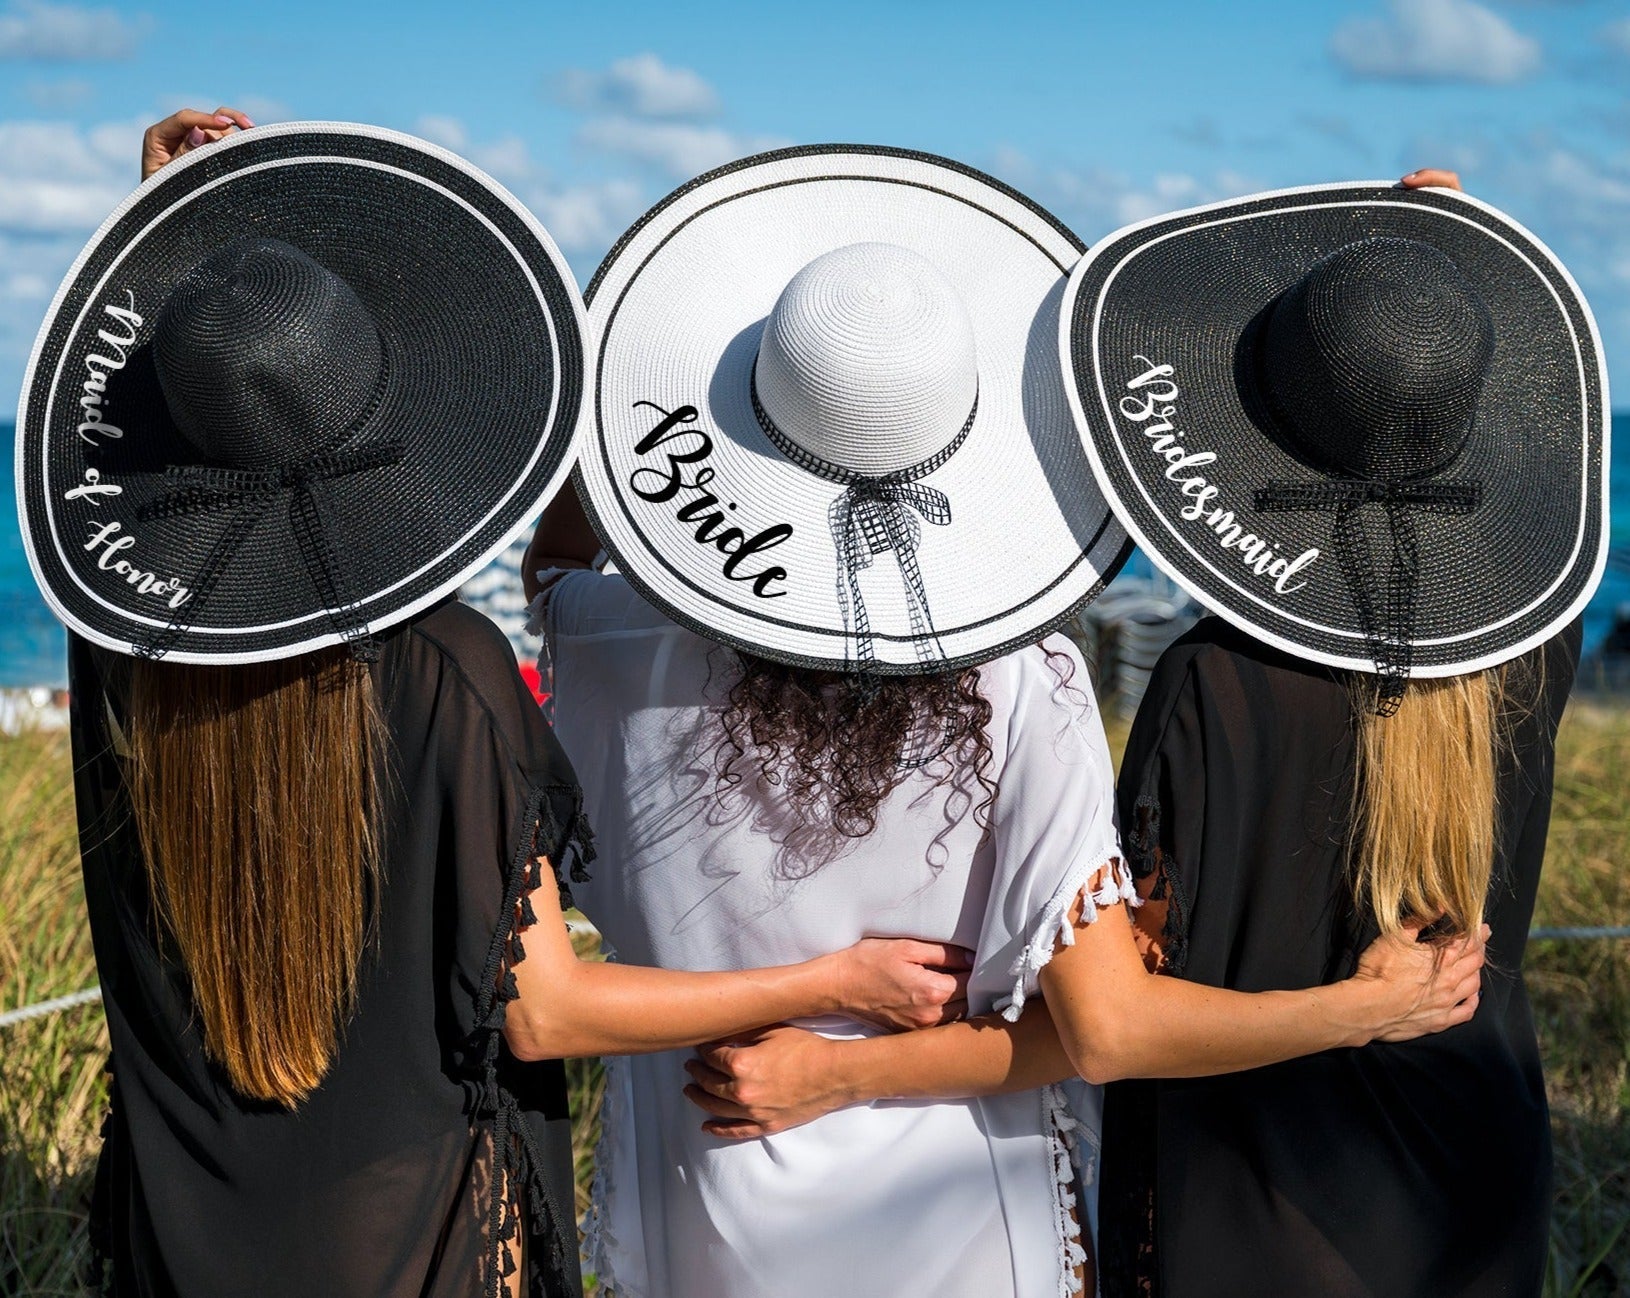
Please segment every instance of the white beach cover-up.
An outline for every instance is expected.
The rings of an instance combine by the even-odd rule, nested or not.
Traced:
[[[973,820],[983,790],[961,795],[915,771],[881,804],[875,832],[814,869],[801,855],[789,812],[748,777],[721,803],[714,784],[719,704],[733,679],[733,653],[678,626],[646,604],[621,577],[576,571],[557,576],[541,604],[554,674],[556,731],[579,776],[599,848],[590,883],[574,885],[574,897],[620,959],[675,969],[724,970],[800,962],[870,936],[909,936],[975,948],[969,1013],[1018,1012],[1062,934],[1069,902],[1092,880],[1100,907],[1132,896],[1118,861],[1111,762],[1082,660],[1063,636],[1008,655],[981,668],[981,690],[993,708],[991,778],[1000,784],[988,835]],[[703,1133],[705,1114],[683,1098],[685,1051],[610,1060],[591,1232],[589,1266],[619,1298],[1051,1298],[1072,1292],[1081,1255],[1076,1217],[1092,1228],[1091,1157],[1096,1148],[1101,1095],[1083,1082],[967,1102],[884,1102],[852,1107],[766,1139],[732,1143]],[[801,1024],[834,1036],[868,1035],[876,1029],[836,1017]],[[1059,683],[1065,659],[1074,672],[1067,688]]]

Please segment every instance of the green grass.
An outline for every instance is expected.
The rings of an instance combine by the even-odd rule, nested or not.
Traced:
[[[1630,1289],[1630,940],[1532,944],[1525,967],[1537,1015],[1553,1114],[1557,1171],[1552,1257],[1546,1292],[1556,1298],[1603,1298]],[[86,1250],[84,1213],[105,1097],[103,1071],[108,1039],[100,1009],[92,1005],[0,1031],[0,1294],[80,1295],[76,1275]],[[66,745],[61,735],[0,738],[0,1010],[88,987],[96,977],[81,896]],[[1575,702],[1560,735],[1553,825],[1535,924],[1544,926],[1630,924],[1630,805],[1630,709]],[[603,1081],[596,1063],[570,1065],[580,1212],[585,1208]]]

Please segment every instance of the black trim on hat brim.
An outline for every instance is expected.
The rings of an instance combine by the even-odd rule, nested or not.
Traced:
[[[1077,252],[1085,245],[1057,218],[1017,190],[973,167],[929,153],[885,146],[836,144],[799,146],[752,155],[724,165],[686,182],[654,205],[619,237],[592,277],[584,299],[591,307],[611,268],[640,233],[669,208],[699,188],[742,171],[798,158],[852,155],[897,158],[947,170],[984,185],[1039,217]],[[859,664],[851,658],[803,655],[734,635],[703,621],[663,596],[639,575],[645,556],[637,554],[630,563],[594,505],[579,467],[572,478],[586,514],[619,571],[643,597],[672,620],[695,633],[753,655],[806,668],[831,671],[855,670]],[[869,672],[884,675],[932,674],[981,664],[1036,641],[1069,622],[1098,597],[1131,556],[1133,543],[1125,537],[1113,559],[1101,569],[1098,581],[1066,609],[1035,628],[991,648],[924,662],[899,663],[879,661],[866,664]],[[1088,543],[1063,571],[1022,603],[971,623],[936,630],[941,637],[955,635],[1004,619],[1055,590],[1082,565],[1119,521],[1108,504]],[[869,174],[833,172],[736,191],[718,201],[726,202],[768,189],[797,184],[851,180],[913,186],[962,203],[968,199],[928,185]],[[847,647],[851,635],[846,629],[789,622],[754,610],[737,609],[759,623],[829,637]],[[674,578],[707,600],[718,603],[715,594],[701,589],[647,547],[652,557]],[[597,437],[604,436],[598,421],[603,353],[596,357],[594,420]],[[871,639],[901,644],[915,643],[920,637],[872,630]],[[986,213],[1034,244],[1033,236],[993,213]],[[1071,269],[1042,249],[1063,276]],[[683,228],[682,224],[664,236],[664,244]],[[646,256],[646,263],[659,254],[660,245]]]
[[[1073,407],[1096,476],[1136,541],[1183,588],[1247,632],[1296,655],[1338,667],[1372,671],[1357,614],[1327,548],[1332,515],[1256,515],[1250,492],[1271,480],[1316,481],[1322,477],[1256,421],[1236,377],[1238,339],[1258,312],[1324,254],[1365,234],[1431,235],[1480,285],[1496,320],[1497,352],[1468,447],[1450,473],[1488,478],[1485,509],[1470,517],[1417,516],[1423,556],[1414,675],[1452,675],[1505,661],[1546,639],[1578,614],[1594,591],[1606,561],[1607,379],[1593,319],[1572,278],[1538,239],[1487,205],[1449,190],[1411,191],[1376,182],[1279,191],[1160,217],[1120,230],[1094,246],[1072,276],[1060,317],[1060,347]],[[1268,534],[1276,554],[1295,556],[1317,547],[1327,559],[1316,620],[1302,609],[1255,605],[1194,554],[1193,545],[1207,544],[1261,600],[1277,593],[1178,511],[1187,504],[1156,455],[1133,443],[1139,424],[1114,409],[1133,352],[1176,366],[1178,443],[1191,454],[1216,453],[1209,475],[1229,491],[1217,499],[1253,534]],[[1524,578],[1522,545],[1553,530],[1557,511],[1536,497],[1539,452],[1572,464],[1566,516],[1577,526],[1578,552],[1554,557]],[[1377,563],[1391,552],[1383,520],[1367,519]],[[1497,510],[1515,500],[1525,508],[1501,534]],[[1548,300],[1550,314],[1519,305],[1524,297]],[[1342,636],[1306,627],[1297,618],[1343,629]],[[1536,608],[1516,614],[1555,581]],[[1429,642],[1476,632],[1452,644]],[[1520,441],[1535,429],[1543,444]]]
[[[565,261],[528,211],[492,180],[448,151],[394,132],[336,123],[304,123],[256,129],[190,154],[151,179],[114,213],[82,253],[52,304],[31,358],[18,425],[19,510],[35,573],[53,609],[73,628],[111,649],[128,652],[154,628],[137,618],[158,609],[111,613],[80,592],[44,531],[46,478],[38,471],[43,419],[52,380],[69,346],[95,333],[75,318],[107,265],[121,258],[125,270],[165,232],[163,210],[188,215],[194,203],[227,204],[263,169],[312,163],[312,176],[352,163],[357,171],[318,179],[305,212],[314,234],[287,238],[324,261],[324,236],[349,243],[352,285],[389,327],[391,312],[423,314],[423,329],[398,340],[413,361],[409,381],[368,430],[396,432],[410,420],[422,451],[393,470],[372,471],[363,485],[398,508],[374,518],[346,483],[338,491],[334,513],[346,521],[345,541],[371,553],[372,568],[358,578],[364,615],[378,629],[436,602],[507,547],[566,478],[581,420],[588,348],[586,318]],[[290,656],[338,641],[314,598],[305,601],[293,626],[265,626],[233,616],[234,595],[213,599],[168,657],[181,661],[232,662]],[[462,299],[447,288],[454,268],[431,274],[432,235],[450,225],[465,233],[482,230],[495,251],[474,271],[482,284],[515,309],[506,315],[471,289]],[[281,568],[292,587],[310,585],[295,548],[272,521],[252,535],[230,578],[240,590],[265,575],[256,568]],[[349,229],[338,230],[350,175],[389,179],[424,208],[424,215],[379,210],[346,213]],[[258,229],[249,213],[204,233],[222,244]],[[404,237],[380,239],[364,266],[358,246],[375,224]],[[161,436],[176,457],[197,456],[176,435],[165,414]],[[72,373],[62,372],[58,399],[71,409],[78,396]],[[188,252],[194,262],[217,246],[195,231]],[[300,201],[293,192],[276,214],[287,223]],[[482,373],[489,355],[518,364]],[[70,480],[62,477],[50,490],[59,496]]]

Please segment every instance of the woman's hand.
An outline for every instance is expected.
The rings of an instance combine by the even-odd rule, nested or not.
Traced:
[[[787,1025],[774,1025],[733,1039],[701,1046],[684,1067],[693,1081],[684,1088],[685,1097],[712,1116],[702,1124],[706,1132],[732,1140],[756,1139],[798,1126],[857,1101],[837,1066],[837,1053],[845,1044]]]
[[[1458,174],[1451,170],[1431,168],[1424,168],[1402,176],[1400,183],[1404,188],[1413,189],[1427,187],[1440,187],[1461,191],[1462,187]]]
[[[212,115],[184,108],[148,128],[143,137],[141,153],[141,176],[144,181],[163,167],[189,151],[219,139],[237,129],[249,129],[255,124],[241,111],[223,106]]]
[[[1482,971],[1490,929],[1485,923],[1478,932],[1447,943],[1421,942],[1417,938],[1426,924],[1416,921],[1406,924],[1401,934],[1377,939],[1361,956],[1353,981],[1358,984],[1369,980],[1380,997],[1381,1026],[1369,1039],[1399,1043],[1471,1020],[1479,1001]]]
[[[832,956],[841,1011],[865,1022],[892,1030],[920,1029],[954,1021],[967,1015],[967,981],[972,964],[972,952],[950,944],[902,939],[867,938]]]

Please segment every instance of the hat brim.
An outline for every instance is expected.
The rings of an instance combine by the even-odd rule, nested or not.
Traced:
[[[931,616],[931,634],[913,620],[905,582],[892,554],[879,555],[859,576],[878,672],[925,672],[985,661],[1046,634],[1099,592],[1130,552],[1126,533],[1095,486],[1073,428],[1054,341],[1057,304],[1082,245],[1057,220],[991,177],[933,155],[862,146],[814,146],[758,155],[705,175],[663,200],[620,240],[594,277],[587,296],[599,346],[593,420],[580,463],[578,484],[599,534],[621,570],[644,596],[681,624],[748,652],[808,667],[846,669],[858,666],[854,630],[846,622],[829,510],[845,488],[796,466],[762,432],[752,409],[751,374],[763,323],[792,275],[826,251],[865,241],[901,245],[932,261],[958,291],[973,321],[978,367],[978,413],[964,444],[922,482],[950,501],[950,523],[921,527],[917,559]],[[637,450],[665,415],[689,407],[683,441]],[[678,473],[685,481],[665,497],[660,479]],[[763,584],[753,580],[772,568],[784,574]],[[731,564],[737,544],[750,552]]]
[[[1382,235],[1423,241],[1449,254],[1487,302],[1494,321],[1495,351],[1468,442],[1447,475],[1481,481],[1482,505],[1460,516],[1423,510],[1412,516],[1419,553],[1412,673],[1438,678],[1497,665],[1546,640],[1581,611],[1599,582],[1607,555],[1607,377],[1599,336],[1588,306],[1568,272],[1536,237],[1488,205],[1455,191],[1406,190],[1377,181],[1284,190],[1176,213],[1123,228],[1094,246],[1072,274],[1061,313],[1059,342],[1073,409],[1094,474],[1141,548],[1194,597],[1253,635],[1299,656],[1337,667],[1373,672],[1361,617],[1333,550],[1334,511],[1258,514],[1254,493],[1271,482],[1315,482],[1321,478],[1259,414],[1252,392],[1254,323],[1271,301],[1322,257],[1357,239]],[[1394,548],[1384,509],[1361,510],[1373,561],[1385,566]]]
[[[442,598],[506,547],[561,484],[573,460],[590,348],[583,305],[564,258],[530,213],[495,181],[447,150],[396,132],[343,123],[294,123],[253,129],[191,153],[153,176],[112,214],[84,249],[53,300],[30,358],[17,423],[16,465],[20,522],[31,567],[50,605],[69,627],[107,648],[130,653],[170,623],[177,592],[191,589],[232,520],[230,509],[153,517],[152,506],[166,493],[165,468],[200,460],[168,415],[149,352],[155,320],[172,287],[193,265],[221,246],[251,234],[279,239],[299,248],[349,283],[378,325],[390,359],[389,385],[366,433],[405,443],[400,463],[320,483],[330,536],[359,618],[375,630],[401,620]],[[263,510],[207,597],[181,609],[186,626],[165,657],[184,662],[236,663],[293,656],[340,640],[316,578],[305,568],[287,507]]]

